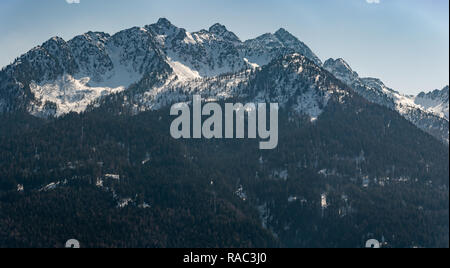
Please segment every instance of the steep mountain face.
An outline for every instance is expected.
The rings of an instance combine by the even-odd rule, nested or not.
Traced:
[[[260,66],[265,65],[275,58],[285,55],[295,53],[299,53],[307,57],[320,67],[322,64],[320,60],[306,45],[284,29],[282,28],[274,34],[268,33],[251,40],[245,41],[244,53],[250,62],[256,63]]]
[[[253,101],[258,102],[274,102],[278,103],[283,107],[287,107],[299,115],[307,115],[311,121],[315,121],[321,114],[331,98],[336,98],[343,102],[351,93],[345,86],[309,59],[299,54],[292,54],[273,61],[255,73],[255,76],[250,79],[247,92]]]
[[[448,86],[441,91],[437,91],[429,94],[422,93],[417,96],[412,96],[404,95],[394,90],[387,87],[381,80],[374,78],[360,78],[358,74],[352,70],[348,63],[341,59],[329,59],[324,64],[324,68],[330,72],[336,77],[354,89],[359,94],[370,101],[389,108],[398,112],[408,120],[421,129],[427,132],[442,141],[449,143],[449,137],[448,102]]]
[[[218,23],[215,24],[209,28],[209,32],[220,38],[227,41],[236,43],[240,43],[241,41],[233,32],[229,31],[228,30],[225,26]]]
[[[25,108],[33,98],[32,84],[36,82],[47,81],[54,81],[66,73],[72,73],[78,70],[75,60],[71,53],[69,45],[65,41],[56,37],[49,40],[42,45],[33,49],[18,59],[11,65],[2,70],[0,76],[0,95],[4,104],[0,106],[3,111],[12,111]]]
[[[72,112],[82,112],[94,100],[110,94],[122,91],[129,87],[132,83],[139,81],[144,74],[160,69],[165,62],[164,56],[156,45],[153,37],[145,29],[133,28],[118,33],[112,37],[103,33],[94,33],[90,32],[66,42],[60,38],[52,38],[41,46],[35,48],[18,59],[13,64],[6,67],[1,73],[1,92],[8,100],[8,110],[24,110],[41,117],[58,116]],[[16,97],[18,94],[21,98]]]

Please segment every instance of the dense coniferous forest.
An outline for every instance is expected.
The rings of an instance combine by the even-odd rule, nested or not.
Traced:
[[[132,115],[113,102],[83,114],[70,114],[60,118],[44,120],[21,114],[1,115],[0,136],[0,247],[63,247],[66,240],[76,237],[84,247],[363,247],[366,239],[375,238],[384,242],[384,247],[449,247],[449,148],[418,129],[399,115],[355,96],[345,106],[332,99],[317,122],[280,110],[279,146],[273,151],[260,151],[256,140],[175,140],[170,137],[169,128],[172,119],[167,109]]]

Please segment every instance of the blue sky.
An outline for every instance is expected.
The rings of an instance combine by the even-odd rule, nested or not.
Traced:
[[[361,75],[381,78],[389,86],[402,92],[413,94],[425,90],[440,88],[449,83],[449,0],[237,0],[63,0],[1,0],[0,5],[0,66],[6,66],[16,57],[53,36],[60,36],[67,40],[74,36],[90,30],[113,33],[126,28],[154,23],[160,17],[166,17],[176,25],[185,28],[189,31],[197,31],[218,22],[222,23],[244,40],[284,27],[304,42],[323,60],[342,57]],[[67,1],[81,2],[68,5]]]

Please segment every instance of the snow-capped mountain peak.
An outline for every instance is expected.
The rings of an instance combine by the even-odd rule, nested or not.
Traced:
[[[300,40],[285,29],[284,28],[280,28],[277,32],[275,32],[274,36],[286,47],[296,51],[298,53],[300,53],[308,58],[318,65],[321,66],[322,64],[321,60],[317,57],[307,45],[300,41]]]
[[[359,78],[359,77],[358,73],[354,72],[350,66],[346,61],[341,58],[339,58],[335,60],[333,59],[329,59],[324,63],[323,67],[327,70],[332,72],[336,77],[337,78],[344,82],[348,84],[352,84],[353,82]]]
[[[273,34],[269,33],[264,34],[254,39],[245,41],[246,53],[248,59],[252,62],[256,63],[261,66],[268,64],[272,60],[288,54],[299,53],[305,56],[321,67],[322,63],[321,60],[312,52],[310,48],[287,31],[282,28]]]
[[[160,34],[178,30],[178,28],[171,23],[168,19],[164,18],[160,18],[157,22],[157,23],[151,25],[154,29],[158,29],[155,31]]]
[[[226,41],[240,43],[241,41],[235,34],[227,29],[226,26],[223,25],[219,23],[217,23],[215,24],[209,28],[209,32],[217,36],[222,38]]]

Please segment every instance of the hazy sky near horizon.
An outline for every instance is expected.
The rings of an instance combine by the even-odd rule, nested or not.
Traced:
[[[126,28],[154,23],[161,17],[166,17],[175,25],[191,31],[209,28],[212,24],[219,22],[245,40],[283,27],[303,41],[324,61],[329,58],[344,58],[360,75],[380,78],[390,87],[404,93],[413,94],[442,87],[449,84],[449,0],[443,0],[192,0],[1,0],[0,5],[0,67],[6,66],[19,56],[53,36],[59,36],[67,40],[90,30],[107,32],[112,34]]]

